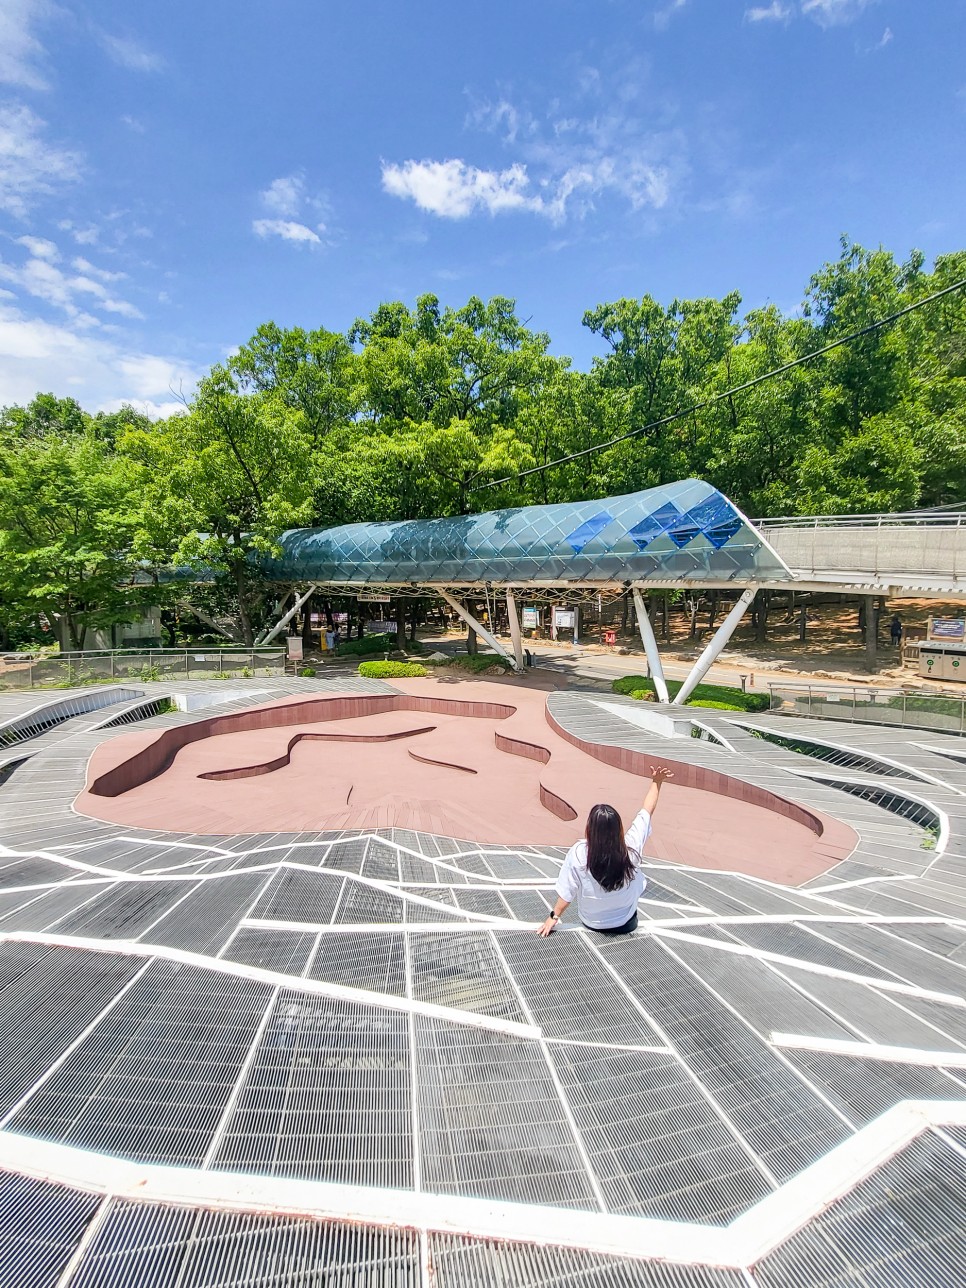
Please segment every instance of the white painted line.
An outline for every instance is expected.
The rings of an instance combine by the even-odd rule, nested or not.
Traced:
[[[368,935],[387,932],[410,933],[418,931],[422,933],[483,932],[495,927],[503,931],[527,931],[534,934],[538,923],[515,921],[493,917],[471,922],[461,921],[416,923],[412,922],[336,923],[305,922],[259,918],[245,919],[239,923],[239,928],[256,929],[280,932],[322,934],[362,933]],[[457,909],[447,909],[455,914]]]
[[[485,1029],[532,1041],[539,1040],[542,1032],[538,1028],[476,1013],[376,992],[281,973],[162,945],[151,945],[129,940],[102,940],[76,936],[65,936],[29,931],[0,931],[0,942],[43,943],[95,952],[169,960],[235,977],[284,987],[300,993],[336,998],[348,1002],[402,1012],[415,1011],[426,1016],[470,1027]]]
[[[930,1127],[966,1126],[966,1100],[903,1100],[724,1227],[433,1194],[188,1168],[133,1163],[110,1156],[4,1131],[0,1133],[0,1168],[79,1190],[133,1201],[359,1222],[394,1228],[399,1226],[542,1246],[565,1247],[642,1260],[663,1260],[677,1264],[743,1269],[752,1267],[872,1174]]]
[[[416,1229],[594,1251],[642,1260],[656,1257],[682,1264],[738,1265],[728,1230],[718,1227],[584,1211],[399,1190],[138,1163],[12,1133],[0,1131],[0,1168],[87,1192],[142,1202],[198,1206],[212,1209],[310,1217]]]
[[[941,1068],[966,1069],[966,1051],[934,1051],[874,1043],[773,1032],[769,1040],[771,1045],[788,1049],[797,1049],[841,1055],[861,1060],[875,1060]]]
[[[652,932],[658,940],[675,939],[693,943],[725,953],[729,953],[858,984],[882,991],[912,996],[924,1000],[935,1001],[966,1009],[966,997],[955,994],[948,994],[893,980],[868,976],[736,943],[729,943],[679,932],[670,928],[662,927]]]
[[[818,895],[868,885],[876,885],[886,883],[901,882],[920,879],[915,875],[908,873],[885,876],[866,877],[844,882],[835,883],[818,887],[809,887],[803,890],[804,894]]]
[[[838,1199],[849,1193],[932,1125],[966,1125],[966,1101],[906,1100],[897,1104],[787,1182],[774,1194],[767,1196],[732,1222],[730,1230],[743,1265],[752,1266],[782,1244]]]

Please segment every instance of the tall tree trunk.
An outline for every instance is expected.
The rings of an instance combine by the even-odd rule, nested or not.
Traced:
[[[719,604],[719,592],[713,589],[710,593],[710,601],[708,623],[708,630],[713,632]]]
[[[629,592],[625,591],[622,596],[622,612],[620,630],[622,634],[626,633],[628,627],[629,605]]]
[[[406,652],[405,616],[406,604],[406,600],[400,597],[396,601],[395,607],[396,629],[396,646],[399,651]]]
[[[410,641],[415,643],[417,639],[417,632],[420,616],[420,601],[416,599],[412,599],[410,606]]]
[[[760,591],[757,600],[757,614],[755,623],[756,635],[756,641],[760,644],[767,642],[767,630],[771,591]]]

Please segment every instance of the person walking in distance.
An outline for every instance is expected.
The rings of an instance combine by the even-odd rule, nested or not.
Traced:
[[[901,620],[897,614],[893,616],[890,625],[890,632],[892,647],[898,647],[901,643],[903,629]]]
[[[552,933],[571,902],[576,898],[581,922],[588,929],[610,935],[631,933],[638,925],[637,904],[646,884],[642,866],[642,851],[651,829],[651,820],[658,803],[662,785],[674,775],[664,766],[650,766],[652,780],[641,809],[625,834],[618,810],[607,804],[595,804],[589,812],[584,838],[573,845],[567,854],[556,884],[557,899],[553,910],[537,931],[544,938]]]

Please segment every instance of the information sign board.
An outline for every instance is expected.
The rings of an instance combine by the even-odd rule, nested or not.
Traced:
[[[522,625],[523,629],[535,629],[539,628],[540,622],[540,616],[539,609],[535,607],[524,607],[522,610]]]
[[[966,619],[930,618],[928,637],[932,639],[955,640],[961,641],[966,640]]]

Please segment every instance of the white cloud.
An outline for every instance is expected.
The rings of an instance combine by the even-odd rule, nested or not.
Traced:
[[[382,182],[384,190],[395,196],[411,199],[422,209],[445,218],[461,219],[478,210],[484,210],[492,214],[515,210],[539,211],[543,208],[542,198],[528,191],[530,182],[525,165],[515,164],[502,171],[482,170],[456,159],[441,162],[408,160],[401,165],[382,163]]]
[[[60,253],[55,243],[46,239],[27,235],[15,239],[16,243],[25,247],[33,257],[55,261],[60,258]]]
[[[665,6],[655,11],[653,17],[654,25],[657,30],[665,30],[676,13],[683,9],[689,0],[670,0]]]
[[[23,104],[0,105],[0,209],[22,219],[38,197],[54,194],[62,185],[78,180],[81,172],[81,159],[79,154],[51,146],[42,138],[46,123]]]
[[[111,60],[117,65],[127,70],[150,73],[160,71],[165,65],[163,57],[144,48],[133,39],[114,36],[104,32],[98,32],[98,39]]]
[[[318,235],[327,231],[325,223],[316,221],[318,214],[327,210],[328,204],[324,196],[310,194],[307,190],[304,173],[298,172],[276,179],[259,193],[259,201],[270,217],[254,218],[251,230],[262,239],[277,237],[292,243],[304,245],[322,245],[322,238]],[[308,224],[310,218],[315,224],[314,228]]]
[[[76,324],[57,325],[29,316],[0,302],[0,384],[5,402],[25,404],[39,391],[52,391],[61,396],[71,396],[90,410],[109,409],[129,403],[152,415],[166,415],[182,406],[176,399],[181,392],[190,394],[201,374],[182,361],[164,356],[133,351],[102,334],[79,330]]]
[[[31,90],[43,90],[48,88],[47,82],[37,65],[42,59],[44,52],[43,46],[33,33],[32,27],[52,14],[54,8],[45,0],[3,0],[0,10],[0,82]]]
[[[881,49],[886,47],[893,39],[893,31],[887,26],[884,30],[882,35],[875,47],[875,49]]]
[[[277,178],[259,195],[264,207],[278,217],[293,217],[299,214],[305,195],[305,185],[304,176],[298,174]]]
[[[787,23],[794,14],[791,5],[784,3],[780,0],[774,0],[770,5],[753,7],[745,11],[744,18],[750,22],[761,22],[770,21]]]
[[[62,310],[78,325],[99,325],[99,321],[85,310],[90,307],[115,315],[130,318],[139,318],[143,316],[133,304],[112,294],[104,283],[119,281],[124,275],[97,268],[87,260],[78,258],[73,261],[74,274],[66,273],[58,265],[60,254],[55,244],[39,237],[25,236],[17,241],[28,250],[28,258],[19,266],[0,260],[0,279],[21,292]],[[83,299],[83,307],[77,298]]]
[[[87,274],[105,282],[118,282],[127,278],[127,274],[123,272],[106,270],[95,266],[83,257],[75,257],[72,262],[72,266],[79,272]]]
[[[62,231],[68,232],[76,244],[88,246],[97,244],[101,231],[93,224],[79,229],[71,220],[60,220],[56,226]]]
[[[656,114],[653,105],[634,102],[647,90],[649,68],[636,58],[604,77],[595,69],[579,68],[577,81],[580,115],[558,97],[540,114],[503,96],[474,104],[465,126],[497,135],[510,155],[505,167],[481,168],[462,158],[439,161],[427,159],[382,164],[382,187],[391,195],[412,201],[421,209],[443,218],[462,219],[477,213],[498,214],[515,211],[539,215],[558,224],[571,217],[586,215],[605,194],[618,195],[635,211],[666,206],[687,169],[686,142],[679,130],[655,131],[650,125]]]
[[[252,225],[253,230],[261,239],[277,236],[287,241],[298,243],[321,244],[321,239],[316,231],[301,223],[295,221],[279,219],[255,219]]]
[[[801,9],[803,15],[810,17],[824,28],[852,22],[869,4],[873,4],[877,0],[802,0]]]

